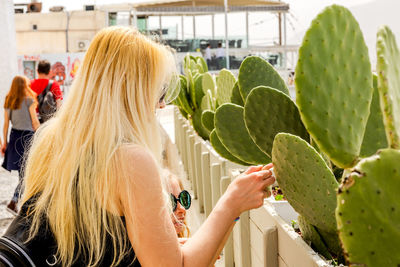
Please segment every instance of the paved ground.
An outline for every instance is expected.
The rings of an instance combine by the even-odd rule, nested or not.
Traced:
[[[7,205],[11,199],[18,182],[18,173],[16,172],[11,173],[7,171],[0,167],[0,236],[2,235],[13,218],[13,215],[6,210]],[[3,158],[0,158],[0,162],[3,163]]]

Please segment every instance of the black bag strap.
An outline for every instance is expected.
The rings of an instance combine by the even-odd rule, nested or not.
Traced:
[[[43,105],[42,104],[44,100],[45,95],[49,92],[53,84],[53,81],[51,80],[49,80],[48,84],[38,97],[39,101],[39,105]]]

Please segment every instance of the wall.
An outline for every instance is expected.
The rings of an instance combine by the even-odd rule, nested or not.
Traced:
[[[106,26],[106,13],[103,11],[71,11],[69,12],[33,13],[15,14],[15,23],[17,43],[17,53],[21,55],[28,54],[47,54],[85,51],[88,46],[81,48],[77,45],[81,40],[88,45],[90,41],[99,30]]]
[[[48,54],[38,54],[22,55],[18,56],[18,74],[27,76],[29,79],[33,79],[37,77],[36,68],[37,70],[37,64],[39,60],[48,60],[51,65],[51,69],[50,73],[51,79],[56,80],[60,85],[60,87],[63,92],[65,98],[71,85],[73,80],[84,57],[84,52],[78,53],[70,53]]]
[[[0,0],[0,45],[1,49],[0,58],[0,106],[1,104],[0,113],[0,128],[2,129],[3,125],[4,111],[3,106],[5,97],[10,87],[13,76],[17,74],[17,59],[16,44],[13,1],[11,0]]]

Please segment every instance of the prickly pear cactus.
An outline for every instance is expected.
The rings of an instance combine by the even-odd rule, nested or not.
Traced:
[[[204,112],[203,110],[201,121],[203,125],[207,130],[211,132],[214,128],[214,118],[215,112],[214,112],[210,110],[205,110]]]
[[[338,184],[333,174],[326,164],[322,157],[307,142],[296,136],[285,133],[279,133],[275,138],[272,151],[272,160],[274,164],[274,170],[277,181],[287,199],[293,208],[300,214],[307,218],[310,223],[322,230],[328,232],[336,233],[336,221],[335,217],[336,199],[336,191]]]
[[[400,256],[399,252],[400,244],[400,203],[399,199],[400,177],[400,150],[386,149],[380,151],[377,155],[365,159],[358,163],[351,174],[345,178],[339,189],[336,214],[339,233],[348,263],[355,266],[400,266]]]
[[[368,118],[373,89],[371,67],[367,48],[360,27],[352,15],[346,8],[336,5],[328,7],[314,19],[304,38],[299,53],[299,58],[296,69],[295,81],[296,89],[296,99],[304,125],[321,150],[328,155],[335,164],[343,168],[354,166],[358,158]]]
[[[209,88],[206,93],[204,97],[202,98],[201,107],[202,110],[210,110],[214,111],[216,108],[216,100],[214,96],[213,95],[212,91]]]
[[[378,83],[378,88],[380,93],[380,97],[383,110],[387,139],[391,148],[400,149],[400,53],[393,33],[386,25],[385,27],[380,28],[377,35],[377,61]]]
[[[204,75],[205,74],[199,74],[194,80],[195,99],[196,107],[201,107],[201,102],[205,94],[204,93],[202,87],[202,79]]]
[[[208,140],[209,138],[210,131],[207,130],[203,125],[201,120],[202,110],[200,109],[196,109],[191,117],[193,127],[200,137],[201,137],[205,140]]]
[[[374,74],[373,79],[374,91],[370,109],[370,113],[367,124],[366,130],[364,136],[364,138],[361,149],[360,156],[365,157],[371,156],[371,155],[375,154],[377,150],[383,148],[387,148],[388,146],[383,120],[383,116],[380,105],[378,88],[377,87],[377,76]]]
[[[298,110],[294,102],[285,94],[271,87],[260,86],[253,89],[248,96],[244,108],[244,117],[247,129],[253,140],[260,149],[270,157],[271,157],[272,146],[276,134],[281,132],[294,134],[306,140],[309,140],[309,136],[303,124],[302,124]]]
[[[252,164],[266,164],[271,162],[270,158],[258,148],[249,135],[245,125],[243,116],[244,108],[235,104],[227,103],[220,106],[216,111],[214,120],[216,132],[221,142],[231,154],[243,161]]]
[[[252,89],[258,86],[269,86],[289,95],[289,91],[284,81],[281,77],[276,71],[272,65],[265,60],[259,57],[255,56],[249,56],[242,62],[239,71],[238,79],[240,92],[244,102]]]
[[[217,83],[217,101],[218,105],[221,105],[225,103],[230,103],[231,101],[230,100],[232,93],[233,88],[236,81],[236,78],[229,70],[223,69],[219,72]]]
[[[202,81],[202,87],[204,94],[206,94],[208,90],[212,90],[211,91],[214,96],[216,92],[216,86],[213,78],[211,74],[209,73],[204,73]]]
[[[197,57],[196,58],[196,62],[197,64],[202,66],[202,73],[208,72],[208,67],[206,62],[203,57],[199,56]]]
[[[303,216],[299,215],[298,218],[298,222],[302,237],[312,248],[327,259],[331,259],[332,257],[328,249],[322,240],[320,235],[314,226],[308,222],[306,218]]]
[[[238,82],[236,82],[232,90],[232,94],[230,100],[231,103],[236,104],[242,106],[244,106],[244,103],[240,93],[239,88]]]
[[[193,113],[193,111],[188,101],[189,95],[188,97],[187,90],[187,81],[185,77],[184,76],[180,76],[180,84],[181,88],[178,96],[174,101],[174,102],[179,108],[182,114],[187,114],[192,115]],[[188,117],[186,116],[185,116],[186,118]]]
[[[221,142],[218,137],[216,133],[215,128],[210,134],[210,142],[213,147],[218,154],[224,158],[232,162],[242,165],[246,166],[250,165],[250,164],[243,161],[232,155],[225,147]]]

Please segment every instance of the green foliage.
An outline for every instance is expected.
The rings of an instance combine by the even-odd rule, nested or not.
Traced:
[[[368,118],[373,89],[371,67],[369,60],[368,51],[358,23],[347,9],[336,5],[328,7],[314,19],[304,38],[299,51],[299,58],[296,70],[295,80],[296,88],[296,99],[304,125],[321,150],[328,155],[335,164],[343,168],[353,166],[358,158]]]
[[[202,119],[201,117],[202,124],[207,130],[211,132],[214,128],[214,118],[215,112],[214,112],[210,110],[204,110],[202,114]]]
[[[398,191],[400,187],[400,150],[384,149],[374,156],[363,160],[356,166],[351,174],[345,178],[340,188],[337,200],[338,207],[336,213],[337,223],[340,237],[350,265],[371,266],[398,266],[400,262],[400,254],[397,252],[400,247],[400,204]]]
[[[306,218],[300,215],[299,214],[298,221],[299,227],[303,238],[313,249],[317,251],[327,259],[331,259],[332,257],[326,245],[321,238],[321,237],[316,228],[316,227],[309,223]]]
[[[244,108],[235,104],[227,103],[220,106],[216,111],[214,120],[216,132],[221,142],[231,154],[243,161],[252,164],[266,164],[271,162],[270,158],[260,150],[250,137],[248,133],[245,125],[243,116]]]
[[[201,107],[201,102],[205,94],[204,94],[202,86],[202,79],[204,76],[204,74],[199,74],[194,80],[194,91],[196,107],[199,108]]]
[[[185,77],[181,75],[180,78],[180,84],[181,88],[178,97],[174,100],[174,104],[176,104],[180,110],[182,114],[186,117],[188,117],[183,114],[193,115],[193,110],[190,105],[188,101],[189,95],[188,97],[187,90],[187,81]]]
[[[307,142],[296,136],[284,133],[279,133],[275,138],[272,151],[272,161],[274,164],[274,172],[278,183],[288,201],[298,213],[304,216],[310,223],[327,232],[336,232],[335,210],[336,206],[336,191],[338,184],[333,174],[326,164],[322,157]]]
[[[239,70],[238,80],[240,92],[243,100],[246,100],[247,96],[254,87],[261,86],[268,86],[276,89],[288,95],[289,95],[289,91],[284,81],[271,64],[265,60],[259,57],[255,56],[248,56],[242,63]]]
[[[229,70],[223,69],[219,72],[217,83],[217,101],[218,105],[221,105],[225,103],[230,103],[231,101],[231,97],[233,88],[236,82],[236,78],[235,77]]]
[[[208,90],[211,90],[212,95],[216,95],[216,86],[213,77],[210,73],[205,73],[203,77],[202,84],[203,92],[206,94]]]
[[[300,119],[300,116],[297,108],[294,102],[285,94],[273,88],[264,86],[260,86],[253,89],[248,96],[244,108],[244,117],[247,129],[250,135],[259,148],[271,158],[272,145],[276,134],[283,132],[297,135],[304,139],[308,140],[309,136]]]
[[[236,82],[232,90],[232,93],[230,101],[231,103],[236,104],[242,106],[244,106],[244,103],[241,94],[240,94],[238,82]]]
[[[374,91],[370,109],[370,113],[367,124],[361,149],[360,155],[363,157],[367,157],[375,154],[378,149],[384,148],[388,147],[383,120],[383,116],[380,105],[378,88],[377,87],[377,76],[374,74],[373,79]]]
[[[377,36],[377,61],[378,85],[383,113],[387,139],[391,148],[400,149],[400,53],[393,32],[386,26],[379,28]]]
[[[218,154],[224,158],[232,162],[242,165],[246,166],[250,164],[243,161],[232,155],[225,147],[221,142],[218,137],[215,129],[211,132],[210,137],[210,142],[213,147]]]
[[[196,109],[191,117],[191,120],[193,127],[200,137],[201,137],[205,140],[208,140],[209,138],[210,131],[208,130],[203,126],[201,118],[202,118],[202,110],[200,109]]]

